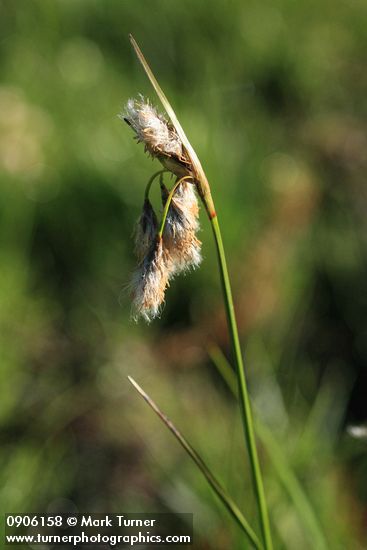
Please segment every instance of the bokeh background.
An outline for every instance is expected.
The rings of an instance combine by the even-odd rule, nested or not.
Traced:
[[[0,390],[0,511],[41,512],[69,509],[90,512],[150,511],[191,512],[195,514],[195,548],[227,550],[247,547],[239,531],[176,441],[129,385],[126,377],[130,373],[156,400],[208,462],[252,522],[257,522],[238,409],[215,363],[231,358],[210,227],[202,211],[203,267],[172,283],[162,317],[150,325],[131,323],[129,297],[123,289],[134,266],[131,233],[142,204],[144,185],[157,166],[133,140],[131,131],[116,116],[128,98],[141,93],[157,101],[129,45],[128,33],[133,32],[173,105],[206,170],[216,200],[226,246],[255,413],[260,426],[259,443],[276,549],[361,549],[367,546],[367,443],[363,426],[367,416],[366,227],[367,3],[363,0],[347,1],[164,0],[0,0],[0,309],[1,343]]]

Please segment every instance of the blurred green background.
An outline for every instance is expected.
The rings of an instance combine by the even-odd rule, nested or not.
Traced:
[[[0,0],[0,346],[0,499],[2,512],[43,512],[67,509],[88,512],[155,511],[194,512],[196,549],[244,549],[241,534],[180,447],[131,388],[126,377],[129,373],[149,392],[206,459],[253,523],[257,521],[238,411],[233,398],[211,360],[214,344],[231,360],[210,226],[202,212],[203,267],[172,282],[161,319],[149,325],[131,323],[129,296],[123,289],[134,266],[131,233],[142,204],[144,185],[158,167],[132,139],[132,133],[116,116],[128,98],[141,93],[157,101],[129,45],[128,32],[134,33],[200,157],[212,186],[226,245],[255,412],[269,437],[261,437],[260,448],[276,549],[367,548],[367,440],[353,426],[363,424],[367,416],[366,227],[367,3],[363,0],[350,2],[205,0]],[[297,478],[303,493],[292,494],[283,467]]]

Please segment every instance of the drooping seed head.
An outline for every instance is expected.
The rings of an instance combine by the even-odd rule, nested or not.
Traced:
[[[193,231],[188,231],[179,238],[175,238],[175,244],[173,247],[167,246],[170,253],[173,268],[172,271],[172,276],[188,271],[191,269],[195,269],[200,266],[202,261],[201,248],[202,244]]]
[[[164,244],[167,248],[171,257],[173,265],[173,275],[199,266],[202,260],[201,253],[201,243],[196,236],[199,226],[199,220],[198,216],[199,210],[197,199],[192,183],[184,181],[179,184],[171,201],[166,220],[163,236]],[[163,201],[167,191],[163,188],[162,195]]]
[[[135,252],[140,263],[133,275],[131,284],[132,298],[132,316],[136,321],[140,316],[149,322],[159,314],[170,279],[179,273],[198,266],[201,262],[201,243],[196,235],[199,228],[199,209],[195,189],[198,185],[197,169],[174,126],[170,123],[147,101],[141,96],[138,100],[130,99],[127,104],[124,113],[119,117],[125,120],[134,131],[137,141],[144,143],[146,151],[161,162],[166,170],[174,174],[180,182],[172,195],[161,181],[162,201],[165,208],[161,228],[157,237],[157,219],[151,203],[146,199],[135,230]]]
[[[183,181],[177,188],[173,198],[173,206],[179,209],[185,213],[185,220],[186,226],[189,226],[193,231],[197,232],[199,229],[199,206],[197,197],[195,191],[195,186],[192,182],[188,181]]]
[[[169,277],[172,270],[169,256],[167,250],[164,249],[161,238],[154,243],[133,274],[131,284],[132,306],[132,317],[136,322],[140,316],[148,322],[159,315],[162,306],[164,302],[165,291],[169,283]]]
[[[152,206],[148,198],[145,198],[142,212],[136,224],[134,233],[135,249],[135,253],[139,261],[141,261],[150,249],[156,238],[158,223],[156,215]]]

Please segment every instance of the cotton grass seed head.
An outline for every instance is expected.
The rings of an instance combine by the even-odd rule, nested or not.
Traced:
[[[174,234],[179,233],[182,231],[191,229],[196,233],[199,229],[199,206],[196,194],[194,189],[194,185],[190,182],[182,181],[177,187],[170,203],[170,207],[168,213]],[[163,207],[165,205],[169,195],[169,191],[161,180],[161,194]]]
[[[167,250],[164,249],[162,240],[157,240],[139,264],[133,275],[131,284],[132,306],[132,318],[137,321],[142,316],[148,323],[154,318],[159,316],[161,308],[164,302],[165,291],[169,283],[169,279],[171,271],[170,260]]]
[[[199,266],[201,262],[201,243],[196,234],[199,229],[199,207],[195,190],[197,182],[194,175],[191,161],[174,127],[147,101],[142,96],[138,100],[130,99],[126,106],[124,114],[120,115],[134,131],[137,141],[144,143],[146,151],[164,165],[165,169],[158,172],[148,181],[142,212],[136,225],[134,237],[135,251],[139,264],[133,274],[131,283],[132,307],[132,316],[136,321],[140,316],[149,322],[160,314],[169,282],[177,274]],[[158,224],[156,215],[148,197],[152,183],[160,175],[163,210],[162,221]],[[171,190],[164,185],[162,173],[169,171],[176,176],[176,181]]]
[[[173,207],[180,210],[184,213],[185,223],[186,226],[191,228],[193,231],[197,232],[199,228],[199,206],[197,197],[195,191],[195,186],[192,181],[182,181],[177,188],[172,200]]]
[[[129,123],[136,133],[137,138],[139,142],[143,142],[148,150],[153,155],[163,153],[170,155],[182,156],[182,143],[174,129],[169,125],[163,116],[157,112],[156,108],[151,105],[142,96],[139,100],[133,99],[128,100],[123,118]]]
[[[142,212],[136,224],[134,233],[135,249],[135,253],[139,261],[141,261],[150,249],[156,238],[158,226],[157,218],[153,208],[148,198],[147,197],[144,201]]]
[[[191,164],[180,139],[176,131],[172,125],[168,123],[164,116],[158,113],[156,109],[146,100],[141,95],[138,99],[129,99],[126,105],[124,112],[119,116],[128,123],[134,131],[138,142],[144,143],[145,149],[152,157],[156,157],[166,168],[177,176],[181,177],[191,173]]]
[[[170,251],[172,263],[172,276],[188,271],[191,269],[195,269],[200,266],[202,261],[201,248],[201,242],[193,232],[185,232],[181,238],[176,238],[174,242],[174,246],[169,246],[168,249]]]
[[[172,260],[173,268],[173,273],[176,274],[199,266],[202,260],[201,253],[201,243],[196,236],[199,226],[199,222],[198,215],[199,211],[197,199],[192,184],[187,182],[181,182],[177,188],[170,203],[163,234],[164,243],[168,250]]]

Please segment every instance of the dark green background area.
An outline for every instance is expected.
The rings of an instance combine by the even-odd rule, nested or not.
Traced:
[[[366,101],[367,6],[366,2],[201,0],[0,0],[0,499],[2,512],[80,511],[85,512],[194,512],[195,549],[243,548],[240,534],[182,450],[130,387],[126,375],[131,375],[153,396],[213,468],[252,522],[256,517],[238,411],[210,356],[215,344],[231,359],[210,226],[202,210],[201,217],[204,262],[200,269],[172,282],[161,318],[150,325],[131,323],[127,284],[135,264],[131,232],[141,209],[146,182],[159,165],[147,157],[117,116],[128,99],[141,93],[159,103],[129,45],[128,34],[133,33],[173,106],[208,175],[222,225],[256,416],[268,427],[284,456],[280,460],[298,476],[331,549],[364,547],[367,494],[366,439],[353,437],[349,426],[362,425],[367,416],[366,225],[367,198],[365,180],[367,164]],[[317,547],[307,521],[285,489],[272,450],[262,443],[260,449],[276,547],[301,550]],[[159,192],[155,189],[154,203],[159,211]]]

